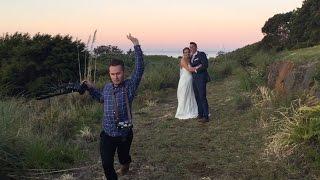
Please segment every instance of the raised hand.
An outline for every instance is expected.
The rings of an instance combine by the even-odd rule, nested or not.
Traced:
[[[83,79],[82,84],[85,84],[90,90],[90,88],[94,88],[94,87],[93,83],[87,80],[84,80]]]
[[[188,67],[188,70],[191,72],[193,72],[197,73],[197,70],[201,67],[203,66],[201,64],[195,67],[190,67],[192,66]]]
[[[128,36],[127,34],[127,38],[135,45],[139,45],[139,43],[138,39],[132,36],[130,32]]]
[[[200,69],[198,68],[202,67],[202,64],[199,65],[194,68],[196,69]]]

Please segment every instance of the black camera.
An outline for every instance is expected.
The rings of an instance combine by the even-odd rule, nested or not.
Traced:
[[[84,94],[87,89],[88,91],[88,88],[86,84],[84,83],[65,83],[51,88],[47,91],[43,92],[42,93],[37,95],[36,99],[39,100],[48,98],[56,96],[70,93],[75,92],[77,92],[82,95],[83,94]]]
[[[66,92],[77,92],[82,95],[82,94],[86,93],[85,92],[88,88],[86,84],[84,83],[68,83],[65,87]]]

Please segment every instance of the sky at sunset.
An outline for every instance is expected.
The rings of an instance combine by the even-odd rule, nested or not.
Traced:
[[[110,44],[116,45],[125,50],[131,46],[125,35],[129,32],[138,37],[144,49],[151,50],[172,50],[181,49],[186,46],[191,41],[197,42],[200,49],[213,50],[232,50],[259,41],[263,36],[261,29],[267,19],[278,13],[284,13],[295,9],[301,7],[303,0],[200,0],[116,0],[112,1],[108,0],[0,0],[0,33],[28,32],[32,35],[38,32],[43,33],[48,33],[53,35],[60,34],[64,35],[69,34],[76,39],[76,37],[86,43],[88,38],[97,28],[97,36],[96,45]]]

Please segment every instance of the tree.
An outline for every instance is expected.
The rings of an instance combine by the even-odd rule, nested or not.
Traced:
[[[262,41],[265,47],[270,48],[274,48],[282,50],[286,45],[288,42],[290,34],[290,26],[292,21],[293,13],[292,11],[287,13],[281,14],[277,14],[270,18],[268,20],[265,24],[262,29],[263,34],[265,35]]]
[[[103,54],[123,54],[123,51],[116,46],[108,45],[109,46],[103,45],[99,46],[94,49],[94,54],[98,56],[102,55]]]
[[[265,35],[262,41],[261,40],[262,47],[270,49],[270,48],[278,50],[298,48],[314,46],[320,43],[320,0],[304,0],[302,7],[290,12],[282,14],[277,14],[275,15],[267,21],[262,29],[263,34]]]
[[[1,92],[9,95],[26,94],[24,95],[34,96],[42,91],[43,91],[53,84],[57,84],[72,81],[76,81],[78,78],[78,52],[77,48],[79,48],[80,52],[84,51],[85,45],[79,41],[73,41],[71,36],[63,36],[59,35],[53,36],[46,34],[37,34],[32,37],[27,33],[16,33],[12,35],[7,34],[3,37],[0,38],[0,83],[5,85],[9,84],[11,85],[1,90]]]
[[[100,56],[102,54],[106,54],[110,52],[110,48],[108,46],[102,45],[103,46],[99,46],[94,49],[94,54],[98,56]]]
[[[217,54],[217,56],[221,56],[226,54],[226,52],[222,51],[218,51]]]
[[[291,46],[299,48],[300,47],[307,47],[315,45],[320,43],[320,1],[318,0],[305,0],[303,3],[302,7],[297,10],[295,18],[293,19],[291,31]]]
[[[134,54],[134,51],[132,51],[131,47],[127,52],[126,54],[130,56]]]

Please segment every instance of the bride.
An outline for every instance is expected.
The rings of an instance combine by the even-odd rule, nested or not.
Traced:
[[[190,59],[190,49],[187,47],[183,49],[183,56],[180,61],[180,77],[178,85],[177,94],[178,104],[177,111],[175,117],[176,118],[181,119],[185,119],[196,118],[198,115],[198,110],[194,92],[192,84],[192,76],[191,72],[194,72],[198,67],[193,68],[189,65]]]

